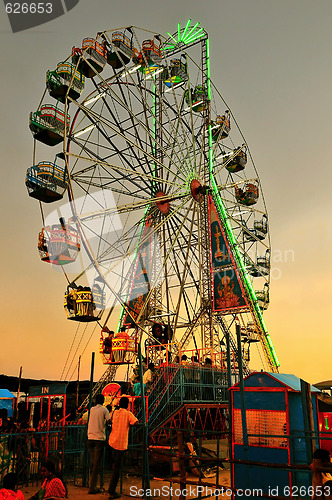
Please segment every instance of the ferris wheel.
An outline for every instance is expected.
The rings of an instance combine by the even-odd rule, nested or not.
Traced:
[[[249,348],[254,343],[270,371],[277,371],[279,363],[262,315],[269,305],[270,249],[268,217],[260,181],[247,144],[228,105],[212,82],[210,74],[209,39],[206,31],[190,21],[174,33],[164,36],[134,27],[115,29],[98,33],[96,38],[85,38],[81,46],[74,47],[68,57],[47,73],[47,87],[39,108],[30,114],[30,128],[35,139],[33,166],[27,170],[26,183],[30,196],[41,201],[43,225],[39,238],[38,249],[42,260],[63,268],[67,279],[65,307],[69,319],[86,322],[100,321],[101,326],[129,332],[131,347],[126,350],[135,354],[141,338],[154,338],[156,325],[161,326],[167,340],[183,350],[200,348],[219,364],[227,337],[236,362],[236,328],[241,331],[243,361],[246,367],[250,359]],[[115,360],[104,354],[104,363],[121,362],[120,353]],[[56,149],[55,160],[50,159],[51,149]]]

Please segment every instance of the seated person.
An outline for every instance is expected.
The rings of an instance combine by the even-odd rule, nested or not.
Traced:
[[[330,454],[328,450],[319,448],[314,451],[313,457],[313,461],[310,467],[313,472],[312,484],[314,491],[312,498],[315,500],[322,497],[322,493],[323,487],[327,481],[331,481],[332,477],[331,473],[327,472],[319,471],[320,468],[328,467],[332,466],[330,458]]]
[[[124,346],[124,348],[119,348],[115,350],[113,349],[113,353],[115,362],[119,362],[120,363],[124,361],[126,350],[125,346],[126,342],[123,342],[122,347]],[[123,339],[124,341],[129,339],[129,335],[127,331],[125,326],[121,327],[120,332],[115,333],[114,339]],[[113,347],[114,348],[114,344]]]
[[[110,331],[107,327],[102,328],[102,332],[104,332],[108,334],[108,336],[104,338],[103,343],[103,352],[107,354],[111,354],[112,352],[112,340],[114,336],[114,331]]]

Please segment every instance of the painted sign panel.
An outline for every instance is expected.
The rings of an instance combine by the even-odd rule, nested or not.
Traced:
[[[213,307],[213,311],[221,311],[225,313],[248,308],[243,289],[235,264],[231,251],[226,239],[225,234],[218,218],[216,210],[211,197],[209,197],[210,229],[211,268],[212,275]]]

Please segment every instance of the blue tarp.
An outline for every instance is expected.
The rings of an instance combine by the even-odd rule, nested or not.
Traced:
[[[7,411],[7,416],[12,418],[13,414],[13,401],[15,397],[9,390],[5,389],[0,389],[0,409],[6,409]]]

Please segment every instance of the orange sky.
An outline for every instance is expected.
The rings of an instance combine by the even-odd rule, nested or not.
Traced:
[[[42,225],[37,202],[28,197],[24,183],[25,172],[31,163],[33,142],[28,126],[28,113],[37,107],[45,85],[45,72],[65,56],[73,45],[101,30],[131,24],[164,33],[175,30],[178,20],[185,22],[189,17],[200,22],[210,34],[212,79],[231,107],[249,144],[261,180],[268,209],[273,252],[272,261],[271,305],[264,317],[281,363],[280,371],[297,375],[312,383],[332,378],[330,370],[330,327],[328,314],[331,298],[330,284],[332,272],[330,258],[331,234],[331,170],[329,166],[330,151],[331,105],[330,24],[332,6],[329,0],[321,0],[318,5],[308,0],[268,2],[261,0],[245,0],[201,3],[187,0],[180,3],[174,0],[158,5],[158,13],[152,0],[138,0],[133,11],[131,2],[125,0],[115,9],[110,7],[108,0],[98,0],[98,9],[83,1],[68,14],[45,25],[20,33],[12,34],[7,19],[2,15],[0,34],[2,40],[4,77],[1,82],[3,119],[1,123],[2,178],[1,217],[2,236],[1,255],[2,280],[1,293],[2,302],[0,372],[10,375],[17,375],[22,364],[24,377],[59,379],[61,375],[78,326],[66,320],[63,309],[64,278],[38,259],[37,238]],[[97,327],[82,357],[81,378],[89,378],[91,350],[98,352],[99,331]],[[97,354],[95,374],[97,379],[104,370]],[[91,332],[90,326],[75,357],[81,354]],[[84,328],[80,327],[72,351],[73,355]],[[67,374],[76,378],[74,362]]]

